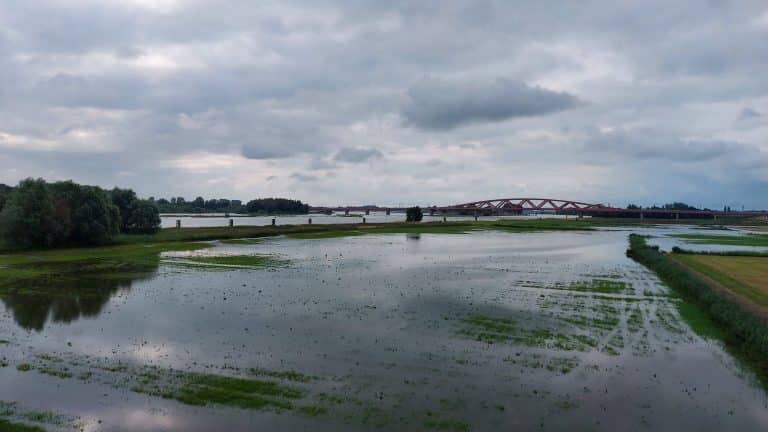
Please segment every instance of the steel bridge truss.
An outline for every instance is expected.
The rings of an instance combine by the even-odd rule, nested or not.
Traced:
[[[534,211],[561,212],[584,211],[606,209],[607,207],[602,204],[592,204],[574,201],[562,200],[546,198],[501,198],[503,199],[486,200],[440,207],[435,207],[434,210],[441,211],[454,211],[511,212]]]

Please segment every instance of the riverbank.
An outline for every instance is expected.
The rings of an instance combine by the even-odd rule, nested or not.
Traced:
[[[687,265],[695,255],[683,254],[667,254],[654,247],[647,245],[645,237],[632,233],[627,255],[655,272],[660,279],[681,295],[684,301],[680,304],[681,314],[700,335],[710,337],[717,335],[736,356],[742,359],[754,369],[764,387],[768,387],[768,324],[761,305],[755,303],[749,304],[750,297],[738,297],[738,293],[732,291],[712,277],[707,277],[697,270]],[[718,331],[710,331],[713,324]],[[695,310],[690,308],[690,304],[696,306]]]

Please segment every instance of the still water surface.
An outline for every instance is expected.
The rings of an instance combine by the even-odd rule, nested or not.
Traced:
[[[218,244],[204,254],[275,254],[290,261],[287,267],[217,271],[168,265],[161,260],[134,281],[73,284],[47,296],[1,298],[0,308],[0,355],[14,364],[47,352],[74,363],[86,358],[230,375],[249,367],[298,372],[319,378],[307,384],[309,400],[331,394],[346,401],[317,417],[293,413],[218,407],[197,407],[133,392],[109,380],[64,379],[9,367],[0,368],[0,400],[18,402],[20,406],[70,415],[85,430],[427,430],[682,430],[768,430],[767,395],[718,343],[696,336],[678,316],[675,297],[649,271],[625,257],[628,231],[608,230],[594,232],[503,233],[482,232],[460,235],[379,235],[317,240],[275,238],[251,245]],[[598,279],[627,287],[619,292],[594,292],[580,288]],[[488,325],[512,329],[507,337],[487,338]],[[682,229],[650,229],[643,232],[660,235]],[[100,294],[80,299],[79,290],[94,290]]]

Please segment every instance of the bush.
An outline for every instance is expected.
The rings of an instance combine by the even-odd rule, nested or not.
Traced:
[[[421,208],[417,206],[413,207],[411,207],[406,210],[406,221],[409,222],[420,222],[423,218],[423,214]]]

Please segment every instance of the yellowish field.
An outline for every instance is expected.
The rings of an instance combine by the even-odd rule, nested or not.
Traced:
[[[680,254],[674,256],[678,261],[705,275],[737,295],[745,298],[762,307],[768,307],[768,257],[731,256]]]

